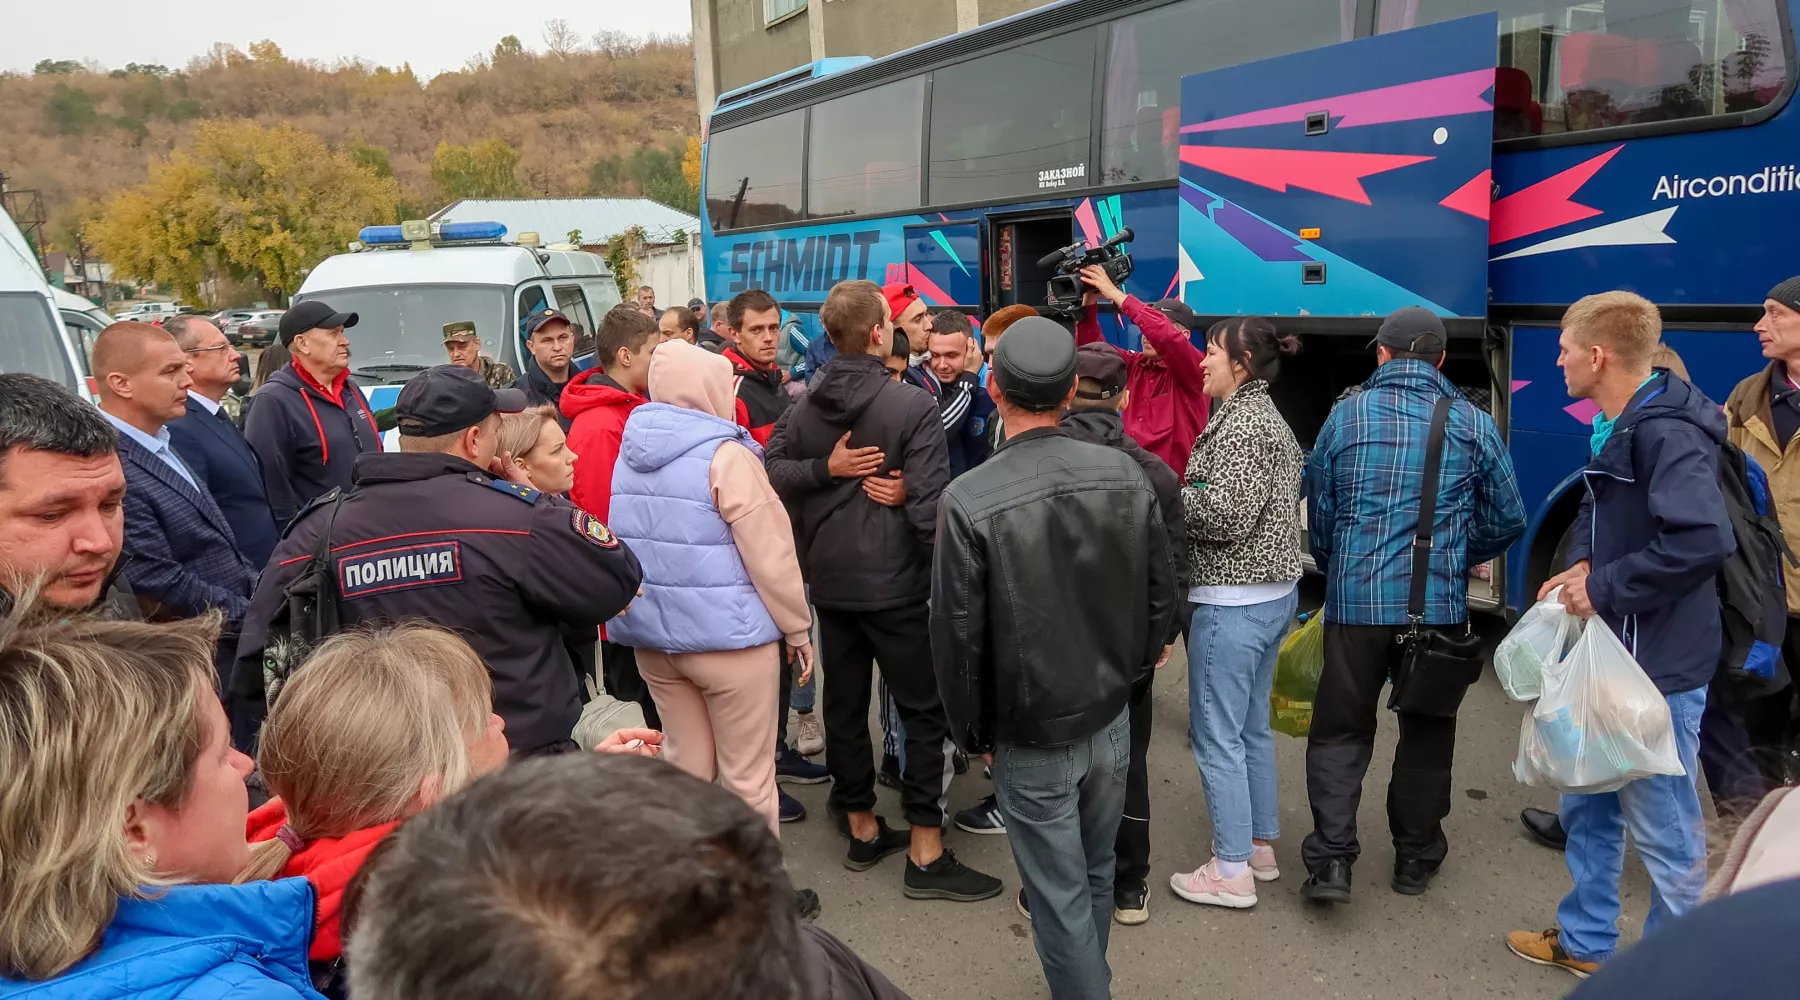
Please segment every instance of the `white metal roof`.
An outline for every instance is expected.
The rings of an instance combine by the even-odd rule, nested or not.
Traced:
[[[446,206],[430,218],[435,222],[499,221],[508,227],[507,241],[515,241],[521,232],[537,232],[543,244],[563,242],[571,230],[580,230],[582,243],[593,246],[636,226],[643,228],[650,242],[674,242],[677,230],[697,234],[701,222],[697,217],[646,198],[549,198],[545,199],[463,199]]]

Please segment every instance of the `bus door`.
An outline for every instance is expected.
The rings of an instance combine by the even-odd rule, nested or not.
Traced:
[[[1182,78],[1178,215],[1182,298],[1197,314],[1364,318],[1355,328],[1404,306],[1424,305],[1445,318],[1452,331],[1478,332],[1487,311],[1487,269],[1497,14],[1487,13]]]
[[[940,216],[939,221],[906,225],[905,230],[905,279],[934,309],[957,308],[972,312],[980,308],[982,285],[982,246],[979,220],[950,220]]]

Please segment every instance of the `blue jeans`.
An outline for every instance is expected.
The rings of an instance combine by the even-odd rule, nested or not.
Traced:
[[[1054,1000],[1102,1000],[1110,996],[1110,969],[1105,959],[1112,916],[1116,836],[1123,812],[1130,755],[1129,711],[1124,711],[1095,734],[1070,744],[1046,747],[998,744],[992,766],[996,799],[1005,818],[1006,830],[1030,905],[1036,949]]]
[[[1698,904],[1707,875],[1705,827],[1696,785],[1699,729],[1706,702],[1705,688],[1667,696],[1677,750],[1686,774],[1681,776],[1656,776],[1636,780],[1614,793],[1560,796],[1560,816],[1568,838],[1565,858],[1575,885],[1557,907],[1562,946],[1574,959],[1599,962],[1609,960],[1616,950],[1620,909],[1618,887],[1624,864],[1625,836],[1628,830],[1652,881],[1651,908],[1643,931],[1647,937],[1666,920],[1680,916]]]
[[[1191,740],[1213,826],[1213,853],[1221,861],[1246,862],[1253,852],[1253,839],[1275,840],[1280,834],[1275,754],[1269,711],[1270,695],[1279,647],[1297,610],[1297,589],[1276,600],[1246,606],[1194,605],[1188,641]]]

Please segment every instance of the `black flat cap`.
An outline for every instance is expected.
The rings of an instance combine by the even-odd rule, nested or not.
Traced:
[[[1010,326],[994,352],[992,368],[1004,396],[1015,405],[1032,412],[1044,412],[1058,408],[1067,397],[1076,377],[1076,348],[1072,335],[1055,321],[1042,317],[1026,317]]]

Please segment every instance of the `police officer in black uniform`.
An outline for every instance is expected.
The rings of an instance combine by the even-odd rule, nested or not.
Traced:
[[[570,736],[582,710],[577,681],[561,628],[593,630],[625,608],[640,586],[638,559],[596,517],[564,500],[491,474],[499,444],[500,414],[524,410],[528,400],[519,389],[492,389],[472,370],[444,365],[419,373],[401,390],[396,409],[401,452],[364,454],[356,460],[353,486],[333,519],[328,515],[336,495],[323,496],[295,518],[260,579],[244,625],[235,690],[238,697],[261,702],[263,649],[270,624],[285,605],[288,584],[304,571],[330,521],[330,563],[345,623],[423,618],[458,630],[486,662],[493,682],[495,705],[515,754],[557,753],[577,748]]]

